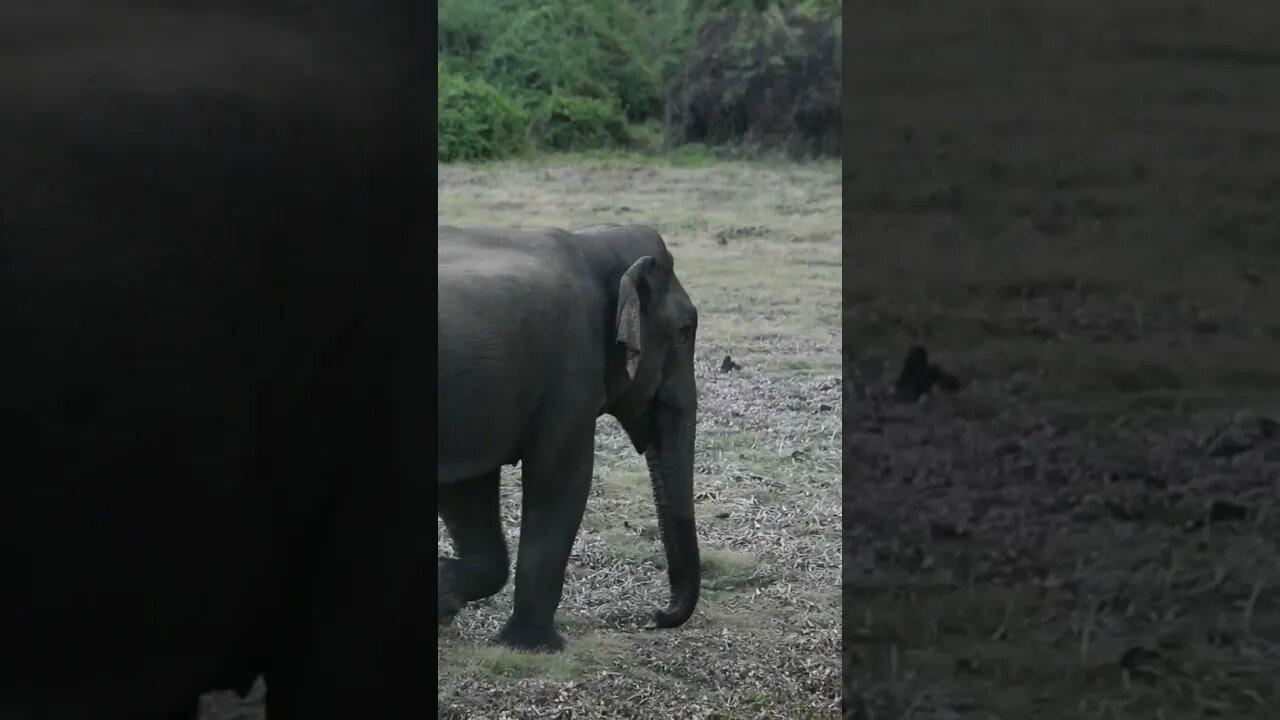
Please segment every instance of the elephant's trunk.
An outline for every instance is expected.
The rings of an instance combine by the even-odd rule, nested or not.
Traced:
[[[693,453],[696,424],[696,398],[693,391],[681,398],[688,407],[677,408],[655,402],[655,435],[645,453],[654,495],[660,532],[666,555],[671,592],[669,607],[654,614],[653,626],[664,628],[677,627],[686,622],[692,614],[698,601],[700,588],[700,558],[695,526],[692,482],[693,470]]]

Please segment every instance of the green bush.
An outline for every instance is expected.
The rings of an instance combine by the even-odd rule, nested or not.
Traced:
[[[699,25],[731,15],[742,14],[752,14],[759,15],[771,12],[792,13],[816,19],[828,20],[840,18],[842,10],[842,0],[685,0],[691,15],[696,17]]]
[[[663,73],[679,66],[673,46],[691,46],[691,35],[665,11],[675,10],[677,19],[684,17],[685,0],[659,0],[655,2],[600,0],[549,0],[537,4],[514,0],[440,0],[438,7],[439,62],[446,70],[482,79],[514,100],[538,125],[533,137],[535,145],[548,149],[584,149],[616,147],[627,143],[627,125],[660,119],[663,109]]]
[[[585,97],[558,91],[552,92],[540,106],[533,122],[533,135],[540,146],[557,151],[574,151],[625,146],[630,141],[626,115],[614,100]]]
[[[662,96],[659,72],[651,56],[653,49],[644,45],[644,27],[652,22],[633,3],[598,0],[551,0],[536,4],[511,0],[441,0],[438,5],[438,39],[440,56],[450,58],[450,68],[464,67],[474,75],[522,96],[528,106],[536,105],[556,90],[588,98],[614,99],[633,121],[651,117],[660,111]]]
[[[732,13],[700,27],[695,49],[686,67],[669,86],[663,136],[671,147],[691,142],[756,151],[779,151],[797,157],[832,156],[840,155],[841,125],[840,31],[828,18],[794,9],[785,11],[775,5],[759,13]]]
[[[475,161],[499,159],[515,155],[527,147],[529,117],[519,105],[500,90],[481,79],[471,79],[447,69],[442,63],[438,63],[438,136],[439,158],[442,162]]]
[[[839,0],[540,0],[437,0],[438,68],[450,78],[441,80],[440,123],[441,161],[502,158],[529,146],[540,149],[581,151],[631,146],[635,128],[651,127],[669,117],[671,85],[688,86],[687,76],[701,51],[700,32],[729,16],[794,13],[812,17],[839,18]],[[734,76],[716,81],[728,95],[749,94],[742,76],[756,74],[756,56]],[[738,112],[753,113],[749,103],[767,97],[737,100]],[[804,61],[776,57],[770,61],[795,66]],[[803,48],[803,41],[787,46],[787,53]]]

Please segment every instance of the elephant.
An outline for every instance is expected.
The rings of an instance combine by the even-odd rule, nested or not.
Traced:
[[[421,368],[430,365],[426,294],[419,291],[431,247],[426,241],[434,121],[428,90],[430,6],[419,0],[229,0],[37,0],[0,3],[0,565],[5,571],[0,607],[0,717],[51,720],[192,720],[202,693],[265,681],[268,718],[358,717],[426,716],[431,706],[419,687],[426,668],[429,539],[420,514],[429,504],[428,391]]]
[[[438,558],[438,623],[447,623],[464,603],[498,594],[509,578],[509,560],[499,516],[499,482],[502,465],[521,465],[522,506],[512,614],[495,638],[499,644],[519,650],[557,652],[565,647],[553,619],[562,598],[566,565],[583,516],[592,479],[596,420],[603,415],[613,415],[648,465],[671,590],[669,606],[656,612],[648,627],[672,628],[684,624],[695,610],[701,586],[692,479],[698,400],[693,361],[699,313],[675,273],[673,258],[659,232],[644,226],[599,225],[574,231],[465,228],[438,226],[438,511],[456,551],[456,558]]]

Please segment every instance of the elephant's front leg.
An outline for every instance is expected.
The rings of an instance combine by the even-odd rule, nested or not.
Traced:
[[[561,600],[567,562],[582,519],[592,478],[595,424],[593,420],[574,427],[560,427],[559,442],[538,444],[524,459],[521,527],[516,570],[513,614],[497,636],[500,642],[512,648],[555,652],[563,649],[565,643],[554,627],[554,617]]]
[[[438,558],[438,625],[449,622],[464,603],[492,596],[502,590],[509,576],[509,559],[500,520],[500,468],[489,473],[459,482],[440,486],[438,490],[438,512],[445,524],[454,546],[457,558]]]

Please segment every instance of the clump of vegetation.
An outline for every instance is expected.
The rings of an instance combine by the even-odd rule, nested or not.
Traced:
[[[534,134],[541,146],[555,151],[571,151],[628,145],[630,139],[624,113],[613,98],[600,99],[571,94],[554,90],[538,107],[533,128]]]
[[[699,29],[779,13],[778,5],[788,6],[787,16],[810,18],[826,29],[838,25],[839,4],[833,0],[770,2],[766,0],[551,0],[536,4],[510,0],[441,0],[438,4],[438,64],[442,77],[439,101],[442,162],[504,158],[527,150],[572,151],[625,148],[638,149],[652,146],[650,129],[660,125],[671,130],[668,89],[677,77],[685,90],[705,65]],[[803,57],[808,36],[787,37],[802,44],[776,43],[738,57],[744,73],[756,75],[781,62],[789,67],[796,63],[770,52]],[[746,139],[733,134],[744,126],[737,122],[727,134],[719,131],[704,138],[708,145],[724,144],[722,136],[763,147],[793,133],[757,133]],[[683,125],[676,135],[662,138],[668,148],[694,140]],[[813,119],[789,105],[785,113],[812,125]]]
[[[708,23],[698,31],[696,48],[684,72],[670,84],[664,134],[669,145],[698,142],[711,146],[737,145],[761,149],[777,149],[794,156],[839,155],[841,142],[840,75],[840,35],[838,21],[795,10],[787,12],[774,8],[759,14],[739,13]]]
[[[482,79],[466,77],[438,66],[438,137],[439,157],[442,162],[478,161],[502,158],[518,153],[525,148],[529,122],[527,113],[501,91]]]

